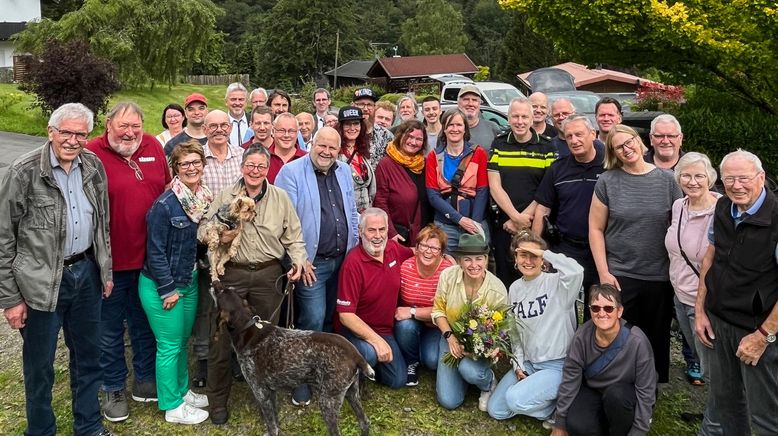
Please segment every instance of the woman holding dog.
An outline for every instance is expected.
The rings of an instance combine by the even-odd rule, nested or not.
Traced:
[[[286,274],[289,280],[297,282],[307,258],[300,221],[287,193],[267,181],[270,155],[268,150],[262,145],[250,146],[244,153],[241,166],[242,178],[231,187],[224,188],[214,201],[198,229],[198,238],[206,243],[209,221],[218,219],[215,215],[224,206],[232,205],[238,198],[249,197],[255,201],[255,216],[233,230],[223,230],[220,237],[221,244],[231,244],[241,231],[237,254],[226,262],[223,276],[218,277],[224,287],[233,287],[240,296],[246,300],[254,313],[264,320],[276,324],[279,318],[279,307],[283,299],[280,277],[285,274],[281,261],[287,254],[293,266]],[[213,307],[209,315],[211,339],[209,345],[208,376],[206,390],[210,406],[210,419],[215,424],[225,424],[229,416],[227,405],[233,379],[230,362],[232,349],[230,337],[219,324],[219,311]]]
[[[475,360],[464,355],[464,349],[452,331],[450,324],[458,320],[464,310],[469,306],[485,305],[495,307],[507,305],[507,291],[503,283],[487,269],[489,248],[482,235],[465,233],[459,239],[457,249],[453,252],[458,258],[458,264],[445,270],[441,274],[433,305],[431,318],[442,334],[439,344],[439,356],[436,385],[437,400],[445,409],[454,410],[463,403],[468,385],[473,384],[481,390],[478,406],[481,411],[486,411],[489,399],[497,384],[496,376],[490,367],[491,363],[486,360]],[[449,352],[454,357],[460,360],[457,367],[452,367],[443,362],[444,355]]]
[[[200,408],[209,406],[207,397],[189,390],[187,347],[197,310],[198,298],[198,287],[196,261],[197,225],[207,210],[212,199],[211,191],[200,182],[206,161],[202,146],[195,139],[176,145],[170,157],[170,166],[175,176],[171,183],[171,188],[163,193],[155,202],[147,215],[147,226],[148,230],[146,256],[139,280],[139,296],[157,342],[156,365],[156,379],[159,408],[165,411],[165,418],[167,422],[185,424],[197,424],[207,419],[209,414]]]

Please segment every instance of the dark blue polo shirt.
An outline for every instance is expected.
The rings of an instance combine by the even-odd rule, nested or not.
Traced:
[[[321,226],[318,249],[316,255],[328,258],[346,254],[348,235],[348,226],[340,187],[334,170],[336,166],[334,165],[326,174],[319,170],[315,170],[321,206]]]
[[[535,194],[535,200],[540,204],[552,210],[552,215],[556,214],[556,224],[562,234],[571,238],[582,240],[588,240],[588,217],[595,185],[599,175],[605,171],[603,167],[604,149],[595,145],[596,154],[594,159],[588,163],[580,163],[571,155],[557,160],[546,172],[544,177]]]

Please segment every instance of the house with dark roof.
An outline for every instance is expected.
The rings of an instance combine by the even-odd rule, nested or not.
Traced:
[[[374,63],[375,61],[352,60],[348,62],[324,73],[328,79],[330,87],[357,85],[365,83],[369,81],[367,73]]]
[[[27,23],[31,21],[39,21],[41,18],[41,8],[39,0],[0,0],[0,10],[2,13],[0,24],[0,68],[12,68],[14,64],[14,59],[15,49],[11,36],[25,29]]]
[[[391,57],[382,58],[375,61],[367,73],[370,80],[379,84],[391,92],[406,92],[421,84],[437,83],[428,76],[435,74],[458,74],[472,78],[479,70],[467,55],[463,54],[434,55]]]

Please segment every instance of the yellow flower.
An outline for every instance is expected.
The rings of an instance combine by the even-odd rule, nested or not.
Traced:
[[[492,319],[495,321],[501,321],[503,318],[503,316],[501,312],[497,311],[495,311],[492,316]]]
[[[468,325],[470,329],[476,329],[478,326],[477,320],[471,319]]]

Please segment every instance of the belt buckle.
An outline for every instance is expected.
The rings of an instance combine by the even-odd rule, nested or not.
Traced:
[[[258,270],[258,264],[256,263],[251,263],[247,264],[247,269],[251,271],[255,271]]]

